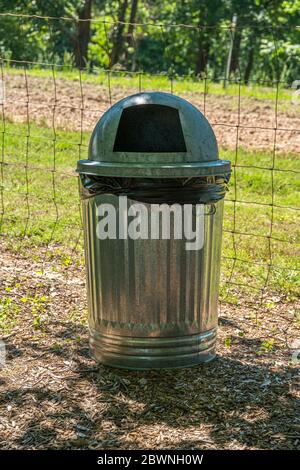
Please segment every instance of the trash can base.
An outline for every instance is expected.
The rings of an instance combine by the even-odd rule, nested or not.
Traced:
[[[212,329],[203,333],[193,335],[177,337],[158,337],[136,338],[100,333],[95,331],[91,332],[90,341],[90,352],[93,359],[105,365],[118,368],[139,370],[158,369],[168,369],[190,367],[203,363],[209,362],[215,359],[216,329]]]

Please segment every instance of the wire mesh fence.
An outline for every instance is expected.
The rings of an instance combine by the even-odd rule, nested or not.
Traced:
[[[107,54],[109,67],[100,69],[89,64],[75,69],[73,62],[60,63],[49,53],[49,60],[25,60],[2,54],[1,61],[1,175],[1,214],[0,223],[4,252],[17,251],[19,255],[37,260],[41,270],[49,263],[62,259],[67,276],[69,265],[80,259],[82,252],[82,227],[76,175],[74,171],[77,159],[86,158],[89,136],[99,118],[115,101],[135,92],[159,90],[177,94],[191,101],[209,120],[217,136],[220,154],[232,161],[232,176],[225,204],[221,289],[221,321],[225,324],[235,317],[236,327],[241,336],[248,325],[254,335],[265,338],[276,338],[287,346],[299,323],[295,302],[300,270],[297,256],[299,211],[298,189],[300,168],[297,156],[300,146],[300,108],[290,81],[281,80],[277,38],[279,27],[267,27],[272,37],[275,54],[275,78],[243,81],[244,71],[239,64],[233,77],[222,74],[216,77],[207,66],[196,76],[178,74],[170,55],[168,69],[156,73],[144,71],[140,66],[138,56],[134,59],[134,51],[138,48],[137,26],[143,31],[155,29],[166,42],[171,31],[181,29],[188,35],[195,30],[206,31],[218,27],[214,26],[175,24],[136,24],[130,35],[130,70],[116,64],[110,67],[109,60],[112,54],[110,27],[123,24],[128,27],[131,23],[93,19],[104,31],[103,53]],[[0,21],[11,17],[20,21],[20,31],[29,23],[39,29],[44,29],[50,45],[54,34],[61,34],[70,22],[75,28],[78,21],[71,18],[0,14]],[[227,32],[229,44],[233,34],[232,25],[220,27]],[[251,29],[266,27],[262,25],[247,25]]]

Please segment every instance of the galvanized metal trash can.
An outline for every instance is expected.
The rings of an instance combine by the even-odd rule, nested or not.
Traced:
[[[190,366],[209,361],[215,357],[218,294],[221,250],[221,238],[223,214],[223,200],[230,175],[230,161],[219,160],[216,138],[206,118],[190,103],[171,94],[154,92],[136,94],[120,101],[110,108],[97,123],[90,140],[88,159],[78,161],[77,168],[80,178],[80,191],[82,197],[91,355],[98,361],[111,366],[132,369],[172,368]],[[145,236],[131,238],[124,228],[124,212],[119,205],[125,201],[128,215],[130,207],[140,201],[149,212],[155,204],[176,205],[181,208],[186,204],[192,204],[192,224],[199,224],[203,239],[200,250],[187,249],[186,239],[174,236],[175,213],[171,213],[169,238],[161,235],[152,238]],[[105,208],[117,217],[112,225],[115,237],[100,237],[98,232],[100,216],[107,215]]]

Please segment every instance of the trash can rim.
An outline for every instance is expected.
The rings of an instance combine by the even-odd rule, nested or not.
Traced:
[[[76,173],[104,176],[127,177],[155,177],[159,178],[163,177],[170,178],[174,177],[199,176],[208,176],[227,175],[231,173],[231,163],[227,160],[220,160],[201,162],[188,162],[179,164],[177,163],[172,164],[170,163],[143,163],[139,164],[135,163],[107,162],[102,162],[86,159],[77,161]]]

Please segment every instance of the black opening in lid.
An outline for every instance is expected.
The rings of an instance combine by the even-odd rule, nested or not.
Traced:
[[[123,109],[120,119],[116,135],[113,151],[118,152],[164,153],[177,152],[186,152],[186,147],[178,110],[169,106],[150,104],[133,106]]]

